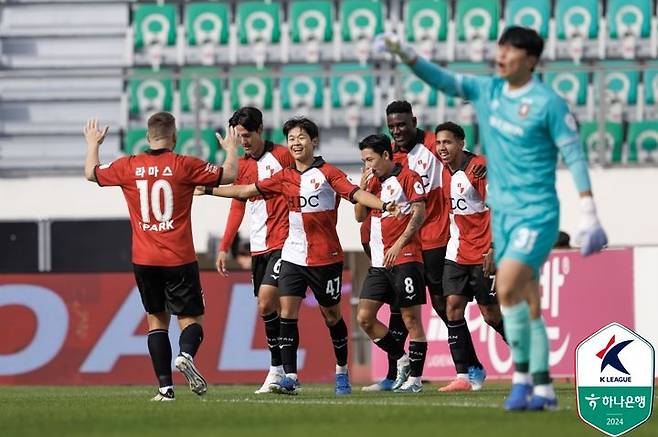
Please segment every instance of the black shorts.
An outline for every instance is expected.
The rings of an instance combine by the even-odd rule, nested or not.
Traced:
[[[459,295],[468,297],[470,302],[475,298],[480,305],[498,304],[494,289],[493,278],[485,278],[482,267],[482,265],[464,265],[456,263],[450,260],[446,260],[444,272],[444,292],[446,296],[451,295]]]
[[[425,304],[426,302],[425,284],[423,272],[423,267],[422,263],[413,262],[397,265],[390,269],[375,267],[370,267],[363,284],[360,299],[367,299],[386,303],[398,308],[403,308]]]
[[[340,303],[341,299],[342,279],[343,262],[328,265],[312,267],[306,266],[302,266],[282,260],[281,264],[279,284],[279,296],[295,296],[305,298],[307,288],[311,288],[318,303],[323,307],[330,307]]]
[[[422,251],[425,281],[431,295],[443,296],[443,281],[444,267],[446,252],[446,246]]]
[[[196,262],[179,266],[169,267],[149,266],[133,264],[133,270],[144,308],[150,314],[160,313],[165,311],[171,314],[183,316],[195,316],[204,315],[204,306],[203,293],[200,281],[198,263]]]
[[[281,261],[281,249],[258,255],[252,256],[251,260],[252,276],[252,281],[254,289],[254,295],[258,297],[259,290],[261,285],[269,285],[274,287],[278,287]]]

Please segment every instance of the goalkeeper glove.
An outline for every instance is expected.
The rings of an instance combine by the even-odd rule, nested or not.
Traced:
[[[412,47],[401,40],[396,34],[389,32],[375,35],[372,47],[374,52],[378,54],[389,53],[399,56],[402,61],[407,64],[413,63],[416,59],[417,55]]]
[[[576,242],[580,244],[581,248],[581,255],[587,256],[600,251],[607,246],[608,241],[606,234],[601,225],[597,217],[596,208],[593,198],[589,196],[581,199],[581,208],[583,215],[576,236]]]

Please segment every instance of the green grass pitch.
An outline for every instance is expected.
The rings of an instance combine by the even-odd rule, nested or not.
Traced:
[[[255,386],[211,386],[206,396],[199,398],[183,386],[177,386],[177,401],[168,403],[147,402],[156,390],[152,387],[133,386],[91,387],[0,387],[0,436],[95,436],[99,435],[136,436],[298,436],[322,437],[366,436],[517,437],[547,437],[598,436],[603,435],[581,421],[575,408],[575,395],[572,385],[561,384],[557,387],[561,408],[556,412],[528,413],[511,413],[503,411],[501,407],[509,385],[490,383],[480,392],[446,394],[437,392],[435,385],[426,384],[424,393],[417,395],[382,393],[364,393],[356,386],[352,396],[335,397],[332,385],[305,385],[300,396],[254,395]],[[658,437],[658,421],[653,418],[628,434],[635,437]]]

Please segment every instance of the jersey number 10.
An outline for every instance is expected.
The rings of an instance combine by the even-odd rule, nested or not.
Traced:
[[[159,222],[165,222],[171,220],[173,213],[173,191],[170,183],[166,180],[159,179],[155,181],[150,191],[150,202],[149,197],[148,180],[137,180],[136,183],[140,196],[140,204],[142,223],[150,223],[150,210],[153,214],[153,217]],[[163,206],[161,203],[161,197],[163,200]]]

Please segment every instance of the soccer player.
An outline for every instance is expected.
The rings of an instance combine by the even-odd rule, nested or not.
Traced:
[[[340,197],[362,204],[370,208],[397,213],[398,209],[394,203],[384,202],[350,182],[344,173],[327,163],[319,156],[314,156],[314,151],[319,143],[319,130],[316,124],[308,118],[298,117],[287,121],[282,128],[294,161],[294,167],[286,168],[270,177],[248,185],[238,185],[214,188],[213,195],[245,199],[254,196],[284,195],[289,211],[289,232],[282,249],[279,288],[281,315],[279,341],[283,365],[286,377],[278,383],[270,384],[270,391],[285,394],[297,394],[300,387],[297,376],[297,351],[299,342],[298,315],[302,300],[310,286],[319,304],[321,312],[330,331],[336,358],[336,395],[351,394],[347,364],[348,331],[340,310],[343,261],[343,252],[336,232],[337,212]]]
[[[191,224],[191,205],[196,185],[216,185],[233,182],[237,166],[236,138],[231,130],[225,139],[218,136],[227,153],[224,166],[220,167],[193,157],[179,155],[173,152],[177,140],[175,119],[170,113],[161,112],[149,117],[147,138],[150,148],[139,155],[126,156],[108,164],[100,165],[99,147],[108,131],[108,127],[100,130],[96,119],[89,119],[83,130],[87,145],[85,177],[101,186],[121,186],[128,207],[132,230],[132,262],[136,281],[147,316],[148,328],[148,348],[159,384],[159,390],[153,401],[171,401],[175,399],[171,367],[172,353],[168,332],[171,314],[176,314],[181,331],[179,340],[180,354],[175,360],[175,365],[187,379],[191,390],[199,396],[207,392],[207,383],[195,366],[193,360],[203,339],[202,323],[204,311],[203,295],[193,242]]]
[[[492,221],[495,260],[497,267],[497,292],[503,314],[506,337],[511,347],[515,370],[511,392],[504,403],[507,410],[540,410],[557,408],[557,401],[552,385],[548,366],[549,344],[539,304],[539,269],[546,259],[558,235],[559,204],[555,187],[557,156],[561,154],[573,177],[581,198],[582,219],[577,236],[584,256],[600,251],[608,241],[598,219],[585,157],[574,119],[565,101],[533,75],[543,50],[544,41],[534,30],[513,26],[506,29],[499,38],[495,63],[498,77],[477,77],[452,73],[419,57],[394,34],[377,35],[375,47],[398,55],[424,81],[449,95],[460,96],[474,103],[490,171],[489,200],[493,213]]]
[[[444,206],[441,177],[443,164],[435,152],[435,134],[431,131],[426,131],[417,127],[417,120],[413,113],[411,104],[406,101],[394,101],[387,106],[386,111],[387,126],[393,138],[393,160],[411,169],[421,176],[427,198],[425,214],[426,218],[420,232],[425,281],[430,293],[431,302],[435,311],[447,325],[446,306],[446,299],[443,293],[443,269],[449,233],[448,219],[449,211]],[[405,343],[407,332],[399,308],[392,307],[389,323],[389,330],[401,344]],[[397,373],[395,360],[389,356],[387,376],[382,380],[364,389],[368,391],[389,391],[393,384],[392,376]],[[478,178],[486,174],[486,166],[478,165],[471,169]],[[473,380],[474,385],[482,382]],[[478,376],[474,372],[472,376]]]
[[[490,212],[486,204],[486,177],[476,178],[469,170],[474,166],[479,164],[484,165],[484,158],[463,150],[465,134],[461,126],[451,122],[439,124],[435,129],[436,141],[436,150],[444,164],[442,180],[446,208],[450,210],[450,237],[447,248],[443,279],[443,288],[447,301],[447,309],[449,346],[458,377],[446,386],[438,390],[444,392],[480,390],[486,376],[486,372],[476,355],[469,329],[464,315],[467,304],[475,298],[484,319],[491,326],[504,338],[502,318],[499,305],[489,279],[493,256],[490,225]]]
[[[269,393],[269,385],[279,382],[285,375],[282,365],[278,337],[280,328],[278,282],[280,271],[281,249],[288,234],[288,209],[285,197],[278,195],[265,196],[259,195],[246,200],[236,199],[232,200],[226,227],[217,258],[217,270],[224,276],[228,275],[226,267],[227,253],[237,233],[247,207],[250,213],[250,242],[252,281],[258,302],[258,310],[264,322],[266,339],[271,356],[270,369],[264,383],[255,394]],[[238,109],[229,120],[229,126],[233,127],[245,152],[245,156],[238,161],[238,173],[234,184],[239,185],[250,184],[267,178],[293,164],[293,160],[287,148],[262,139],[263,124],[261,111],[251,106]]]
[[[405,166],[393,162],[393,153],[390,141],[386,135],[369,135],[359,143],[366,176],[372,175],[368,182],[367,190],[376,195],[384,202],[395,202],[400,209],[401,216],[397,218],[386,212],[369,210],[361,204],[354,205],[357,221],[363,222],[369,215],[371,220],[370,231],[371,265],[361,291],[356,320],[376,345],[397,361],[397,377],[391,389],[397,392],[417,393],[422,391],[421,379],[427,348],[427,343],[421,317],[421,305],[426,302],[425,287],[419,231],[424,221],[426,195],[420,175]],[[377,319],[377,313],[384,303],[393,304],[400,309],[404,324],[410,335],[409,356],[405,354],[402,344],[393,337],[388,328]]]

